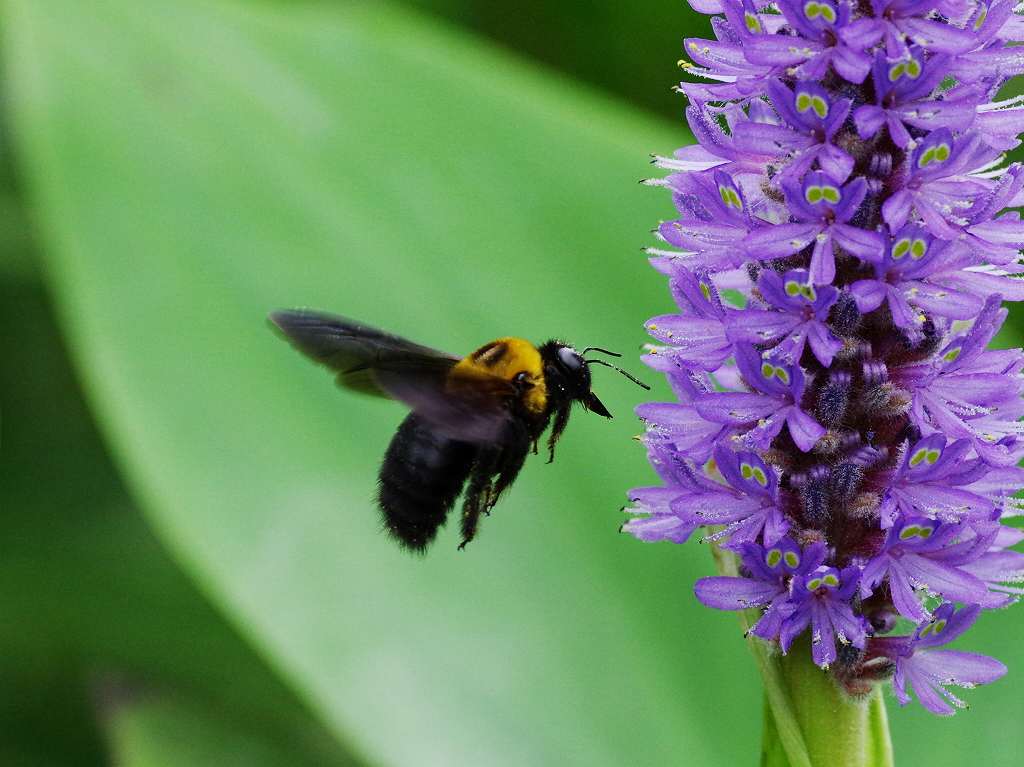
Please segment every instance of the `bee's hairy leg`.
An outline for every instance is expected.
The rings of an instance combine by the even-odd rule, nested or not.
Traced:
[[[548,441],[549,455],[548,464],[554,462],[555,446],[565,429],[569,419],[571,403],[567,403],[561,407],[556,411],[553,426]]]
[[[470,474],[462,509],[461,528],[463,539],[459,547],[460,551],[475,537],[481,513],[489,513],[488,501],[492,490],[492,479],[501,451],[497,449],[487,449],[480,452]]]

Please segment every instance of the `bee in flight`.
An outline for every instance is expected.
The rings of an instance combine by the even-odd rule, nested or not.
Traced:
[[[402,545],[417,552],[426,549],[465,486],[461,522],[462,548],[474,538],[481,514],[488,514],[503,492],[514,482],[531,450],[536,454],[538,440],[551,423],[548,441],[549,463],[553,460],[555,446],[567,425],[572,404],[579,401],[585,409],[611,419],[611,414],[591,390],[590,364],[598,364],[613,368],[645,388],[650,388],[619,368],[601,359],[583,359],[588,351],[621,356],[595,346],[583,350],[582,354],[566,343],[550,340],[537,347],[521,338],[505,337],[490,342],[461,359],[344,318],[316,312],[299,310],[272,312],[270,320],[299,351],[336,372],[339,385],[354,391],[399,400],[411,408],[388,447],[380,469],[378,501],[387,531]]]

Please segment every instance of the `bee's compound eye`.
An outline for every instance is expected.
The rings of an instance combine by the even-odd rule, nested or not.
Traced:
[[[572,347],[560,347],[558,350],[558,356],[560,361],[564,367],[571,371],[577,371],[583,368],[584,362],[581,356]]]

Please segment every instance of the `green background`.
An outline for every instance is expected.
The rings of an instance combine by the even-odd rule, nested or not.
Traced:
[[[535,459],[465,553],[449,528],[425,559],[405,556],[381,535],[372,500],[376,465],[401,414],[399,406],[348,396],[269,333],[263,317],[270,308],[305,305],[341,312],[458,353],[504,333],[540,340],[553,336],[627,351],[627,366],[636,370],[643,320],[671,308],[663,283],[639,252],[659,218],[672,215],[668,196],[635,183],[651,172],[647,155],[687,143],[682,98],[671,93],[682,36],[705,32],[708,22],[677,2],[565,4],[498,0],[236,3],[181,0],[3,0],[2,11],[3,97],[0,114],[0,405],[0,765],[246,765],[733,765],[756,761],[760,734],[760,684],[735,620],[695,604],[691,583],[713,567],[703,546],[644,545],[617,533],[626,488],[650,481],[631,411],[643,393],[609,371],[598,371],[596,388],[616,420],[576,415],[552,467]],[[968,692],[973,709],[942,721],[914,708],[891,711],[898,758],[902,763],[1010,765],[1024,748],[1022,610],[987,616],[969,636],[969,647],[1004,658],[1012,673],[989,689]]]

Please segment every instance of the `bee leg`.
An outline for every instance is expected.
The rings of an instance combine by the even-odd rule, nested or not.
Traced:
[[[571,403],[567,403],[559,408],[556,412],[554,422],[551,433],[548,440],[549,457],[548,464],[552,463],[554,459],[555,446],[565,429],[569,419]]]
[[[462,510],[461,529],[463,539],[458,548],[462,550],[475,536],[481,512],[489,512],[487,505],[492,487],[492,477],[495,471],[495,467],[500,455],[500,451],[494,450],[483,450],[478,456],[469,478]]]
[[[488,502],[489,507],[494,505],[505,490],[514,482],[521,470],[530,451],[529,441],[525,441],[521,444],[511,444],[503,450],[497,467],[498,475],[492,487]]]
[[[463,505],[461,524],[462,540],[458,547],[459,551],[464,550],[468,543],[475,537],[482,508],[480,501],[480,497],[481,491],[476,491],[475,495],[468,494]],[[467,493],[472,492],[472,487]]]

